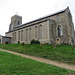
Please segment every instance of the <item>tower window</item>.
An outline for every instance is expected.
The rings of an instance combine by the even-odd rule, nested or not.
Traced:
[[[18,26],[20,24],[18,20]]]

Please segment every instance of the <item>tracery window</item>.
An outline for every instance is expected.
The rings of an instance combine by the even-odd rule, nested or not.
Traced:
[[[58,29],[58,36],[62,36],[62,28],[59,24]]]

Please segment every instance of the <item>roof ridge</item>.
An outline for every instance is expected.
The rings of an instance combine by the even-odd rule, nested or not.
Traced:
[[[22,24],[19,25],[14,27],[15,28],[19,27],[26,24],[34,22],[39,20],[44,19],[57,14],[64,12],[66,9],[63,9],[63,10],[56,12],[46,16],[42,17],[39,18],[26,23]]]

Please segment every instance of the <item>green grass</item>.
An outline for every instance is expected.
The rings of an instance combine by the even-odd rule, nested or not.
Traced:
[[[29,59],[25,58],[12,54],[0,51],[0,75],[65,75],[74,74],[75,72],[75,71],[72,71],[60,68],[56,67],[57,66],[50,65],[43,63],[39,62]]]
[[[27,44],[24,46],[23,46],[20,44],[2,44],[1,43],[0,48],[13,51],[17,52],[31,55],[39,57],[41,57],[53,60],[58,61],[59,61],[70,64],[75,64],[75,50],[72,50],[72,45],[57,45],[57,48],[53,48],[53,46],[51,45],[33,45]]]

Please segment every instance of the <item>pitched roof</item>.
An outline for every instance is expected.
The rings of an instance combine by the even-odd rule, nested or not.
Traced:
[[[52,16],[65,12],[65,8],[64,10],[59,11],[55,13],[48,15],[38,19],[32,21],[22,24],[19,25],[14,27],[15,28],[17,28],[24,25],[28,24],[41,20]]]

